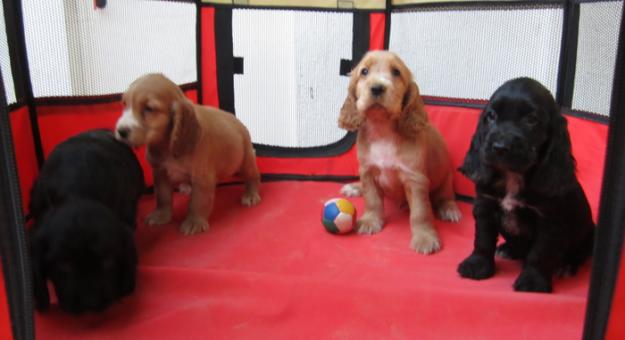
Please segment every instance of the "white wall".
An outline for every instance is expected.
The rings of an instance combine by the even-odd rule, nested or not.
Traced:
[[[603,115],[609,115],[613,79],[623,2],[613,2],[584,3],[580,5],[580,22],[573,102],[573,108],[592,112]]]
[[[13,81],[7,38],[6,31],[6,25],[4,15],[0,15],[0,68],[2,72],[3,82],[5,88],[5,92],[7,103],[14,103],[16,100],[16,96]],[[0,0],[0,14],[4,12],[3,6],[3,2]]]
[[[65,18],[63,1],[49,1],[23,0],[24,26],[28,59],[34,96],[68,96],[73,94],[68,51],[67,34],[67,24]]]
[[[27,48],[35,96],[97,95],[123,92],[130,82],[143,73],[152,72],[162,72],[177,83],[185,83],[197,81],[196,66],[195,4],[142,0],[108,0],[105,9],[94,9],[92,1],[48,1],[26,0],[23,3]]]
[[[340,59],[351,59],[352,33],[352,13],[297,11],[246,10],[233,10],[233,54],[244,59],[244,75],[235,75],[234,84],[236,114],[250,130],[254,142],[268,145],[294,147],[305,147],[326,145],[339,140],[347,133],[337,127],[337,118],[347,90],[348,78],[339,75]]]
[[[490,10],[485,9],[464,11],[456,10],[431,10],[399,13],[393,14],[391,22],[390,49],[395,51],[403,58],[414,74],[415,79],[424,95],[459,98],[488,99],[497,87],[507,80],[521,76],[530,76],[541,82],[555,95],[562,30],[563,10],[554,8],[540,9]]]

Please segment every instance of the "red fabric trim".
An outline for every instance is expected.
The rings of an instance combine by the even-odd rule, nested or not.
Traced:
[[[9,311],[8,299],[7,299],[4,279],[4,275],[0,275],[0,339],[13,340],[12,330],[12,326]],[[0,263],[0,273],[4,272],[3,270],[1,260]]]
[[[488,102],[488,100],[479,99],[461,98],[442,97],[434,96],[429,96],[425,95],[421,97],[427,101],[427,100],[443,102],[450,103],[467,104],[486,105]]]
[[[122,106],[120,102],[86,105],[59,105],[41,106],[37,108],[40,131],[44,152],[46,157],[57,144],[78,133],[91,129],[102,128],[113,129],[117,120],[121,114]],[[145,159],[145,147],[134,149],[144,171],[146,183],[148,185],[153,184],[152,172],[149,165]],[[189,90],[184,93],[194,102],[197,102],[197,90]],[[30,131],[29,125],[27,130]]]
[[[50,106],[43,106],[38,108],[38,115],[41,138],[45,157],[60,143],[70,137],[86,130],[102,128],[110,129],[114,129],[116,122],[120,115],[123,108],[120,102],[92,105]],[[134,149],[144,171],[146,183],[153,184],[152,172],[145,158],[145,147]]]
[[[625,323],[622,321],[625,320],[625,252],[622,252],[622,256],[620,262],[620,268],[612,302],[611,311],[606,333],[606,340],[620,340],[625,339]]]
[[[22,204],[23,212],[27,213],[31,187],[38,173],[38,166],[36,157],[28,108],[24,106],[9,113],[16,162],[22,199]]]
[[[54,146],[70,136],[91,128],[112,128],[122,108],[118,102],[107,104],[60,106],[47,106],[38,108],[40,126],[45,155],[47,155]],[[568,117],[570,133],[573,145],[573,152],[577,160],[578,176],[589,198],[595,217],[597,213],[607,135],[607,126],[602,124],[574,117]],[[297,158],[258,157],[258,164],[261,172],[267,174],[291,174],[314,175],[353,176],[358,175],[358,166],[355,147],[352,147],[347,153],[333,157]],[[476,125],[480,110],[468,108],[436,106],[426,106],[432,124],[437,127],[442,134],[449,148],[454,167],[460,166],[469,147],[470,141]],[[28,134],[25,134],[26,142],[15,143],[20,146],[17,152],[20,166],[20,176],[24,188],[30,188],[34,175],[23,172],[33,161],[33,155],[28,153],[33,148],[28,143]],[[456,191],[462,195],[474,196],[474,184],[457,172],[454,179]],[[12,117],[20,117],[20,127],[14,127],[14,131],[25,131],[29,133],[28,114],[24,112]],[[151,172],[143,154],[143,150],[137,150],[138,155],[146,174],[147,184],[152,184]],[[192,91],[187,94],[195,101],[197,92]]]
[[[597,221],[599,206],[599,201],[603,176],[605,156],[607,147],[607,142],[608,126],[604,124],[599,123],[575,117],[568,116],[567,118],[569,131],[571,139],[573,154],[577,162],[577,176],[588,198],[593,214],[594,220]]]
[[[201,64],[201,78],[198,82],[201,84],[203,104],[212,106],[219,107],[216,62],[215,32],[214,27],[214,19],[215,9],[212,7],[201,7],[200,22],[200,30],[201,34],[200,38]]]
[[[266,174],[290,174],[313,175],[353,176],[358,176],[358,166],[356,148],[353,147],[344,154],[333,157],[297,158],[258,157],[257,160],[260,172]]]
[[[384,49],[385,24],[385,13],[370,13],[370,43],[369,50],[380,50]]]
[[[606,125],[574,117],[567,117],[569,131],[571,138],[573,154],[577,161],[577,175],[588,198],[595,218],[597,217],[601,185],[602,180],[608,128]],[[437,106],[432,105],[426,107],[431,122],[442,134],[448,146],[454,167],[458,167],[462,164],[465,155],[469,148],[471,139],[481,110],[477,109],[455,107]],[[455,190],[462,195],[475,196],[474,184],[457,171],[454,180]]]
[[[573,153],[577,161],[577,171],[578,177],[588,197],[595,219],[597,215],[603,170],[603,166],[607,137],[607,126],[602,124],[573,117],[568,117],[569,129],[573,146]],[[472,136],[480,113],[480,109],[427,105],[426,108],[431,122],[442,134],[450,152],[453,166],[457,169],[462,163],[469,148]],[[304,158],[299,159],[258,157],[259,168],[262,173],[285,173],[309,175],[324,175],[353,176],[358,174],[357,150],[353,146],[347,153],[334,157]],[[457,170],[454,177],[454,186],[457,193],[469,196],[475,196],[474,184]]]
[[[447,145],[452,161],[454,169],[457,169],[463,162],[465,155],[469,148],[471,139],[481,110],[467,108],[432,106],[426,105],[426,110],[432,125],[436,127],[441,133]],[[454,183],[455,191],[460,194],[468,196],[475,196],[474,184],[459,172],[455,170]]]

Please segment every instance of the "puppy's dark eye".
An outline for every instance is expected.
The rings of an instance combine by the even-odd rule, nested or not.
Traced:
[[[397,77],[398,76],[402,75],[401,74],[401,73],[397,68],[393,68],[392,71],[392,75]]]
[[[497,113],[492,110],[488,110],[485,115],[485,118],[486,122],[491,123],[495,121],[496,121],[497,117]]]
[[[534,113],[530,113],[532,114],[527,115],[525,119],[525,122],[528,126],[533,127],[537,125],[539,121],[537,115]]]
[[[144,108],[144,112],[147,113],[151,113],[155,110],[153,108],[149,106],[145,106]]]
[[[367,68],[363,68],[361,71],[361,75],[366,76],[368,74],[368,70]]]

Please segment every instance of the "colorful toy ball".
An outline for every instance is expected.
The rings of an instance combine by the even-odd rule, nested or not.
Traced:
[[[322,219],[322,224],[328,232],[335,234],[342,234],[350,232],[354,227],[356,219],[356,209],[350,201],[342,198],[335,198],[328,201],[324,204]]]

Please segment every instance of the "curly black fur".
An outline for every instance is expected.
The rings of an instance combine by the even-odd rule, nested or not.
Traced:
[[[557,272],[575,273],[578,268],[591,253],[593,245],[594,226],[588,201],[575,174],[575,161],[572,155],[566,119],[561,115],[559,108],[550,92],[538,82],[529,78],[517,78],[504,83],[493,95],[482,113],[469,150],[460,171],[475,182],[477,194],[472,212],[476,221],[474,249],[471,255],[458,266],[458,271],[462,277],[474,279],[485,279],[495,274],[494,258],[496,251],[503,257],[524,260],[523,270],[514,284],[514,289],[518,291],[552,292],[552,275]],[[496,249],[497,237],[500,233],[507,242]]]
[[[33,186],[29,208],[35,223],[29,234],[33,266],[34,292],[37,309],[47,310],[50,303],[47,280],[52,280],[61,309],[71,313],[102,310],[116,300],[132,292],[135,285],[137,257],[133,234],[138,200],[144,189],[144,180],[142,170],[132,150],[124,144],[116,140],[110,131],[94,130],[73,137],[58,145],[50,154]]]

